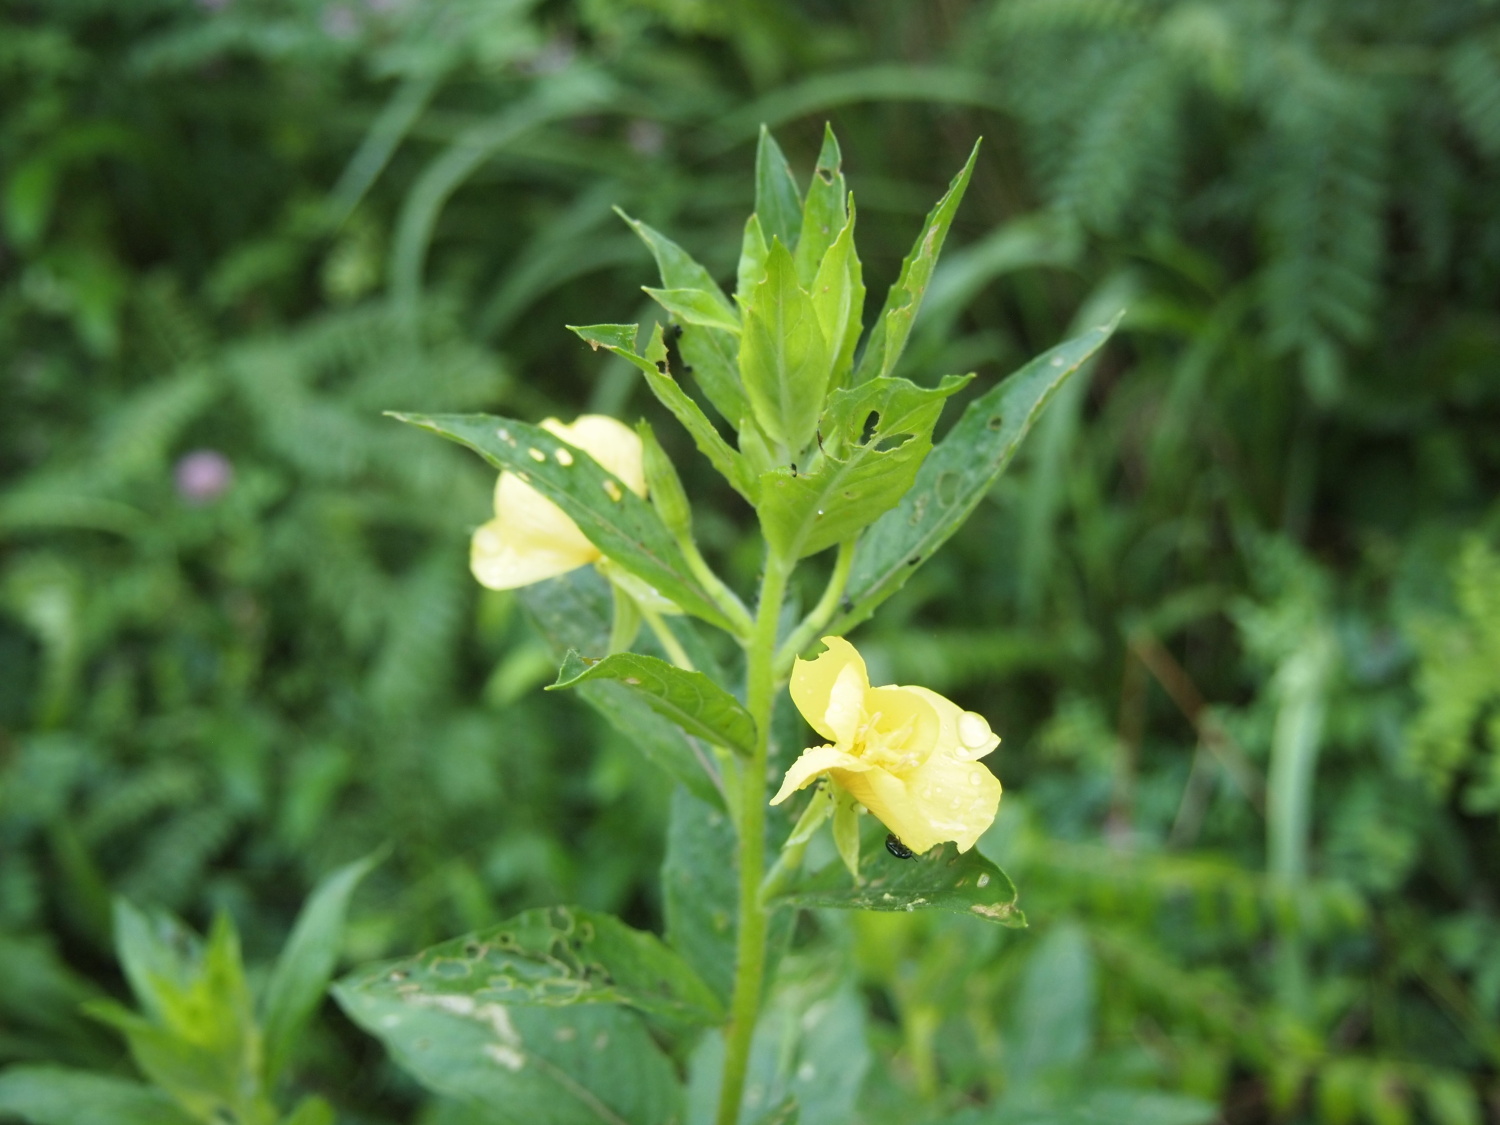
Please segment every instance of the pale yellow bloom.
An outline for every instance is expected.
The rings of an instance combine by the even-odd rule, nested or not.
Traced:
[[[495,517],[476,530],[471,543],[471,570],[479,583],[496,590],[517,588],[557,576],[600,559],[602,553],[585,537],[571,518],[516,475],[502,471],[494,494]],[[548,418],[540,426],[566,443],[586,453],[638,495],[646,496],[641,439],[633,430],[607,415],[582,415],[569,426]]]
[[[1002,791],[1000,783],[979,761],[1000,743],[982,716],[964,710],[937,693],[915,686],[871,687],[864,661],[851,644],[839,637],[824,637],[826,650],[812,661],[797,660],[789,683],[793,701],[812,727],[832,744],[807,749],[790,768],[772,804],[778,804],[825,773],[869,810],[911,850],[921,854],[942,841],[955,841],[960,851],[968,851],[994,820]]]

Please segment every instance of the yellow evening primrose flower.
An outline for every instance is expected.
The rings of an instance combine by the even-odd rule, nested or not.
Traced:
[[[511,472],[501,472],[494,494],[495,517],[476,530],[471,543],[471,571],[481,584],[496,590],[517,588],[557,576],[600,559],[601,553],[561,509]],[[647,494],[640,438],[631,428],[606,415],[583,415],[568,426],[551,417],[541,423],[542,428],[589,455],[642,498]]]
[[[852,645],[839,637],[824,637],[826,650],[812,661],[796,660],[790,683],[792,700],[813,728],[832,743],[807,749],[788,771],[773,806],[825,774],[867,808],[911,850],[921,854],[942,841],[955,841],[961,853],[969,850],[994,820],[1002,790],[1000,783],[979,761],[1000,743],[982,716],[964,710],[937,693],[917,686],[871,687],[864,661]]]

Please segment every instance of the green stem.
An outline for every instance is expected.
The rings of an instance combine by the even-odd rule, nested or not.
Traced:
[[[696,671],[695,666],[678,639],[663,619],[662,615],[653,609],[638,605],[639,612],[674,665],[686,671]]]
[[[770,728],[775,696],[775,661],[777,629],[791,566],[773,552],[768,553],[753,630],[747,645],[747,707],[756,724],[757,736],[754,752],[745,769],[740,789],[739,842],[739,898],[736,970],[717,1119],[718,1125],[737,1125],[747,1072],[751,1043],[760,1004],[765,967],[768,918],[759,898],[765,863],[766,775]]]
[[[716,605],[733,622],[735,635],[743,642],[747,640],[754,626],[745,605],[704,560],[691,536],[689,535],[678,540],[690,570],[699,580]]]
[[[851,538],[839,544],[834,567],[827,586],[819,602],[790,635],[777,653],[775,667],[779,674],[791,666],[794,659],[815,640],[832,618],[845,591],[854,555],[855,540]]]

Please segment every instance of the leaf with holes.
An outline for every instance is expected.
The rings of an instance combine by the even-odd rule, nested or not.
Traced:
[[[841,152],[830,125],[826,125],[822,146],[804,205],[800,232],[795,245],[795,260],[799,284],[810,286],[827,252],[847,223],[847,190],[841,168]]]
[[[702,673],[686,671],[657,658],[634,653],[617,653],[599,660],[588,660],[570,651],[559,672],[558,679],[548,690],[571,688],[592,681],[614,681],[690,735],[747,755],[754,753],[755,721],[737,700]]]
[[[567,326],[594,348],[603,348],[633,364],[642,372],[655,396],[677,419],[717,471],[748,501],[755,503],[756,485],[742,455],[727,443],[699,406],[681,388],[666,369],[667,354],[660,326],[656,326],[644,356],[636,352],[635,343],[638,325]]]
[[[861,879],[857,884],[842,861],[833,859],[817,872],[805,873],[788,883],[774,897],[773,902],[787,906],[890,911],[935,910],[971,915],[1010,927],[1025,927],[1025,916],[1016,905],[1017,891],[1007,874],[975,848],[961,854],[951,841],[911,859],[898,859],[889,853],[883,843],[887,830],[873,817],[864,817],[862,850],[867,857],[861,867]]]
[[[1019,445],[1043,409],[1064,382],[1103,346],[1116,327],[1114,323],[1089,331],[1046,352],[969,405],[961,419],[925,460],[910,491],[869,529],[858,545],[847,586],[846,603],[850,607],[829,630],[841,635],[869,616],[879,604],[902,587],[918,564],[926,560],[961,526],[1011,461]]]
[[[977,141],[966,163],[943,196],[928,215],[916,242],[904,261],[897,280],[891,287],[884,305],[872,328],[854,378],[856,383],[892,373],[904,349],[947,234],[967,187],[974,168],[979,146]]]
[[[823,454],[805,474],[779,469],[762,475],[759,515],[763,532],[773,548],[789,557],[804,557],[849,538],[895,506],[912,486],[921,464],[932,448],[931,435],[946,399],[964,386],[973,376],[949,376],[937,388],[923,388],[902,379],[881,378],[834,392],[821,422]]]
[[[397,419],[429,430],[473,449],[498,469],[513,472],[558,506],[576,523],[582,533],[605,555],[684,610],[731,632],[734,628],[691,573],[677,543],[651,506],[585,453],[537,426],[488,415],[445,415],[433,416],[394,414]]]

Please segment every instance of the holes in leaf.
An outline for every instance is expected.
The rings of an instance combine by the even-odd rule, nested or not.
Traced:
[[[939,474],[936,483],[936,493],[938,501],[942,506],[947,507],[952,505],[957,501],[960,482],[960,477],[958,473],[953,471],[947,471]]]
[[[880,423],[880,416],[878,412],[872,410],[864,421],[861,431],[860,444],[869,444],[874,438]]]
[[[554,455],[558,463],[566,467],[571,466],[574,462],[574,458],[570,451],[560,446],[556,451]]]
[[[623,499],[623,491],[618,483],[612,479],[607,479],[602,482],[602,487],[611,500],[618,503]]]
[[[542,450],[535,448],[530,448],[527,453],[533,460],[539,463],[544,463],[546,460],[546,455]]]
[[[1003,425],[1003,415],[995,414],[988,418],[986,424],[987,428],[992,431],[999,431]]]

